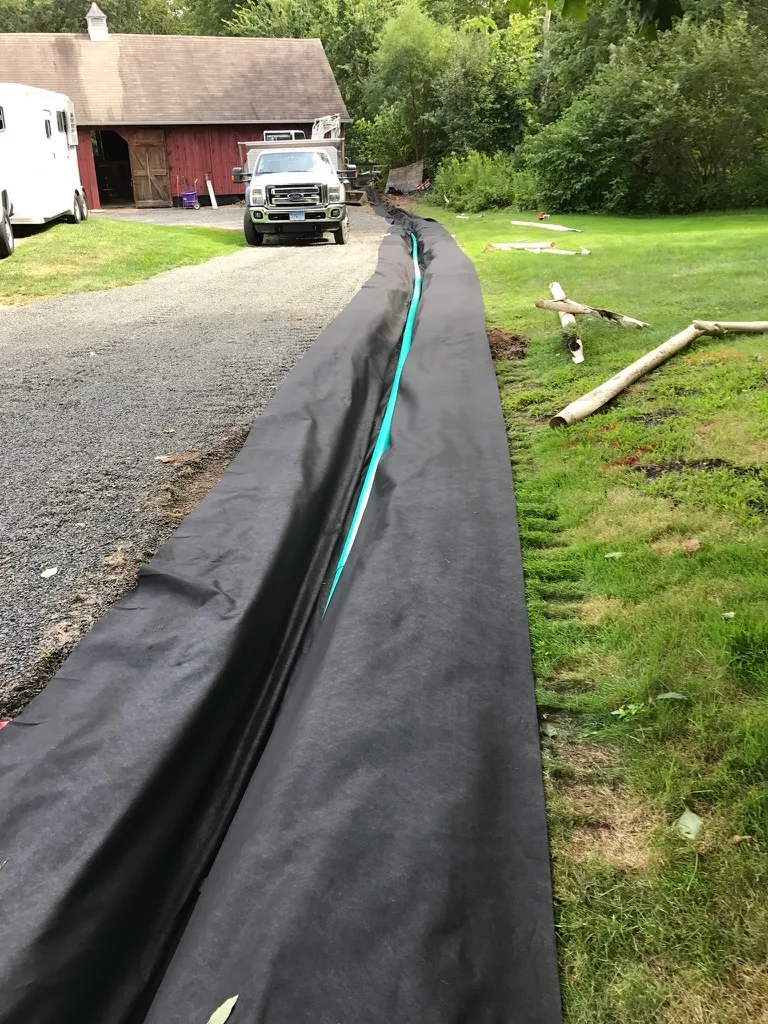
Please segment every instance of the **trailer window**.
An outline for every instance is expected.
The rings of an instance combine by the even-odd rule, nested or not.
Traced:
[[[0,131],[5,130],[5,124],[3,107],[0,105]]]
[[[49,118],[45,118],[45,130],[46,138],[51,138],[52,134],[51,122]]]
[[[66,116],[66,111],[56,111],[57,123],[57,127],[60,132],[65,133],[67,129]]]

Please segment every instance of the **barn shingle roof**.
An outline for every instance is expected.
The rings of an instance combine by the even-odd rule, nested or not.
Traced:
[[[0,33],[0,75],[3,81],[24,84],[67,94],[73,101],[78,122],[84,126],[307,122],[323,115],[340,113],[346,120],[347,112],[320,40],[226,37],[164,36],[113,34],[105,41],[92,41],[87,35],[60,33]]]

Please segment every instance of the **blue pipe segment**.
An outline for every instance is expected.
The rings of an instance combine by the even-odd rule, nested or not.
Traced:
[[[352,548],[370,496],[378,467],[381,460],[390,445],[391,437],[391,426],[398,395],[403,369],[411,347],[415,320],[421,296],[422,278],[418,257],[418,242],[415,234],[411,233],[412,256],[414,271],[414,284],[397,364],[390,392],[379,432],[366,473],[351,523],[340,555],[323,614],[327,611],[329,605]]]

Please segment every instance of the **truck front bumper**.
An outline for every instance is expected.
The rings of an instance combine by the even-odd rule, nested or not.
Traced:
[[[344,204],[330,204],[325,207],[312,207],[301,209],[279,209],[263,207],[253,207],[248,210],[249,216],[257,231],[264,233],[308,234],[319,233],[336,229],[346,215]],[[301,219],[292,218],[290,214],[302,214]]]

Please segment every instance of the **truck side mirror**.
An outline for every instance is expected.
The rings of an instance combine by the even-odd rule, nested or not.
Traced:
[[[242,167],[232,167],[232,179],[233,183],[239,184],[243,184],[244,180],[243,170]]]

